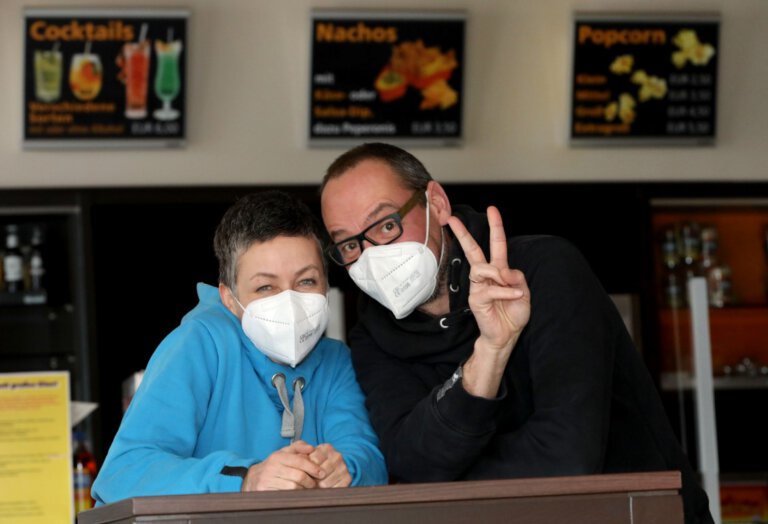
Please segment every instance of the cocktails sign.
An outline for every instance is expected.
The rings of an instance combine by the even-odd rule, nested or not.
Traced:
[[[173,147],[182,145],[185,137],[185,60],[188,12],[184,10],[66,9],[28,9],[24,11],[25,25],[24,80],[24,146],[28,148],[63,147]]]
[[[465,14],[461,12],[400,13],[396,12],[317,10],[312,12],[312,46],[309,115],[309,145],[338,145],[374,139],[429,145],[458,145],[462,137],[462,126]]]
[[[572,78],[570,139],[572,145],[591,144],[676,144],[707,145],[714,143],[716,118],[717,59],[719,52],[719,18],[716,14],[680,15],[605,15],[577,13],[574,19],[574,57]]]

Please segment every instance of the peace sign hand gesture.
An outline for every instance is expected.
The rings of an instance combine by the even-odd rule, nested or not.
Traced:
[[[514,346],[530,316],[530,293],[523,272],[509,268],[506,237],[500,213],[496,207],[492,206],[487,209],[490,234],[490,261],[487,261],[481,248],[460,220],[454,216],[449,218],[448,223],[461,246],[470,265],[470,283],[469,306],[474,315],[480,331],[473,354],[464,366],[463,385],[468,392],[477,396],[492,397],[496,395],[505,368]]]

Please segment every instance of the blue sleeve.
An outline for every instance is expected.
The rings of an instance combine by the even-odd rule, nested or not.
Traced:
[[[92,494],[99,505],[131,497],[165,494],[186,494],[239,491],[243,479],[219,473],[224,465],[247,467],[257,461],[226,451],[218,451],[199,458],[193,456],[199,432],[205,418],[218,366],[217,350],[208,331],[195,321],[184,324],[171,333],[160,345],[148,364],[143,380],[123,420],[93,487]]]
[[[378,439],[371,425],[365,405],[364,396],[358,384],[352,365],[348,347],[340,343],[336,348],[337,360],[334,371],[334,375],[330,381],[331,387],[323,421],[323,435],[325,441],[333,446],[343,457],[352,478],[352,486],[387,484],[388,480],[386,465],[378,444]]]

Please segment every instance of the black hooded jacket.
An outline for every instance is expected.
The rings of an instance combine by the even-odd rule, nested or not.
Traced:
[[[415,482],[597,474],[602,473],[677,470],[682,472],[684,509],[687,523],[712,523],[707,499],[671,428],[655,386],[614,305],[580,253],[566,241],[556,237],[526,236],[508,238],[509,267],[523,271],[531,293],[531,317],[512,352],[497,399],[486,399],[470,396],[453,373],[471,354],[479,332],[468,305],[469,265],[457,241],[450,246],[448,280],[451,313],[441,318],[416,311],[400,321],[377,302],[362,294],[359,309],[359,321],[350,333],[353,362],[393,480]],[[486,216],[459,205],[453,209],[488,256],[489,236]]]

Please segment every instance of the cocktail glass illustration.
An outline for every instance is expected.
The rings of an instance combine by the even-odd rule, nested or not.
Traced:
[[[57,42],[52,50],[35,50],[34,55],[35,89],[35,95],[38,100],[44,102],[50,102],[58,100],[61,95],[62,65],[62,54],[58,49],[58,44]]]
[[[71,90],[74,96],[80,100],[85,101],[93,100],[99,94],[102,84],[102,78],[103,72],[101,62],[98,55],[90,53],[90,42],[87,42],[85,52],[73,55],[70,66],[69,81]]]
[[[171,107],[171,102],[178,96],[181,86],[181,81],[179,67],[179,58],[182,48],[182,43],[178,40],[165,42],[158,40],[155,43],[155,48],[157,59],[157,66],[154,87],[156,96],[163,101],[163,106],[153,113],[154,117],[159,120],[176,120],[179,116],[179,111]]]
[[[150,43],[147,39],[136,43],[126,43],[123,47],[123,71],[126,90],[126,98],[125,117],[132,119],[138,119],[145,118],[147,114],[147,97],[150,59]]]

